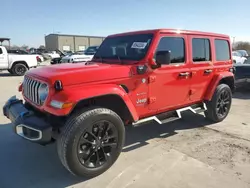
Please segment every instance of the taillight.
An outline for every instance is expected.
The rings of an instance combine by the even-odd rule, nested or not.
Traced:
[[[18,91],[21,92],[23,88],[23,84],[21,82],[18,88]]]
[[[36,56],[36,58],[37,62],[41,62],[41,60],[39,56]]]

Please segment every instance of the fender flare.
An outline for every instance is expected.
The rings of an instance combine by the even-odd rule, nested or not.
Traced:
[[[17,61],[13,61],[10,65],[10,69],[11,69],[17,64],[24,64],[29,70],[30,68],[27,62],[23,60],[19,60]]]
[[[136,109],[131,100],[129,96],[126,92],[121,86],[113,84],[104,84],[100,85],[92,85],[80,87],[69,87],[59,92],[54,94],[49,101],[54,100],[60,101],[63,102],[73,102],[74,104],[75,105],[70,108],[66,110],[68,111],[63,114],[68,115],[74,108],[77,104],[83,100],[91,99],[92,98],[99,97],[107,95],[115,95],[120,97],[124,102],[130,112],[132,117],[133,117],[134,121],[137,121],[139,118]],[[48,106],[49,104],[45,105]]]
[[[214,76],[212,80],[208,86],[208,87],[205,93],[204,99],[209,101],[210,100],[211,100],[214,93],[216,89],[216,88],[221,80],[227,78],[231,77],[232,78],[234,79],[234,74],[231,72],[224,72],[214,75]]]

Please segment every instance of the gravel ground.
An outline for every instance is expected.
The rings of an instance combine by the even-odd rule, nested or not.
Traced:
[[[217,124],[209,124],[202,115],[196,115],[189,113],[185,113],[184,119],[163,125],[153,124],[149,124],[135,128],[127,127],[127,135],[126,144],[121,155],[113,167],[103,174],[95,178],[88,180],[75,177],[70,174],[62,167],[57,156],[55,145],[50,145],[45,147],[31,143],[20,138],[12,132],[12,127],[8,120],[0,113],[0,143],[1,153],[0,157],[1,165],[0,188],[32,188],[37,187],[41,188],[78,187],[90,188],[101,187],[113,188],[120,187],[151,187],[191,188],[212,187],[233,187],[250,187],[250,120],[249,116],[250,100],[250,93],[245,91],[235,92],[231,111],[226,120]],[[11,76],[6,72],[1,72],[0,77],[1,94],[0,103],[0,107],[12,95],[21,96],[17,91],[18,84],[23,78]]]

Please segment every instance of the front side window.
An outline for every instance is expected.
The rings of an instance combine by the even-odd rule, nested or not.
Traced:
[[[171,63],[184,63],[185,61],[185,46],[184,39],[180,37],[165,37],[161,38],[157,48],[157,51],[169,51],[171,52],[170,57],[171,55]]]
[[[225,61],[230,60],[230,49],[229,44],[227,40],[217,39],[215,41],[216,58],[217,61]]]
[[[193,40],[192,38],[192,50],[193,62],[198,62],[211,61],[211,56],[210,43],[209,39],[198,38],[194,38]]]
[[[1,48],[0,49],[0,54],[3,54],[3,52]]]
[[[137,61],[143,59],[147,53],[148,50],[150,45],[153,38],[153,34],[130,34],[132,35],[128,35],[109,37],[105,38],[105,39],[100,46],[94,56],[93,59],[97,58],[101,58],[102,60],[107,59],[124,60],[128,60]]]

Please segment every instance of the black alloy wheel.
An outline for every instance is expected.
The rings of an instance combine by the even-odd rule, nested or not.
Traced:
[[[115,151],[116,153],[117,151],[118,133],[116,128],[111,122],[102,120],[103,121],[96,122],[96,123],[89,126],[80,137],[78,143],[77,151],[79,160],[82,164],[83,165],[88,168],[96,168],[101,166],[108,161]]]
[[[70,172],[74,175],[89,178],[95,177],[103,173],[111,167],[115,162],[118,158],[122,150],[125,140],[125,129],[124,124],[122,120],[117,113],[109,109],[105,108],[96,107],[92,107],[89,109],[83,109],[74,113],[67,121],[62,129],[60,134],[57,140],[57,147],[58,155],[64,167]]]
[[[205,117],[215,123],[223,121],[227,116],[229,113],[231,107],[232,99],[232,91],[230,87],[226,84],[222,84],[218,85],[215,91],[211,100],[210,101],[206,101],[207,111],[205,111]]]
[[[18,76],[22,76],[26,73],[28,69],[24,64],[19,63],[15,65],[14,66],[12,70],[13,73]]]
[[[227,114],[230,107],[230,102],[231,104],[230,98],[230,94],[228,90],[223,90],[220,94],[218,98],[217,103],[216,111],[218,115],[218,116],[223,117]]]

